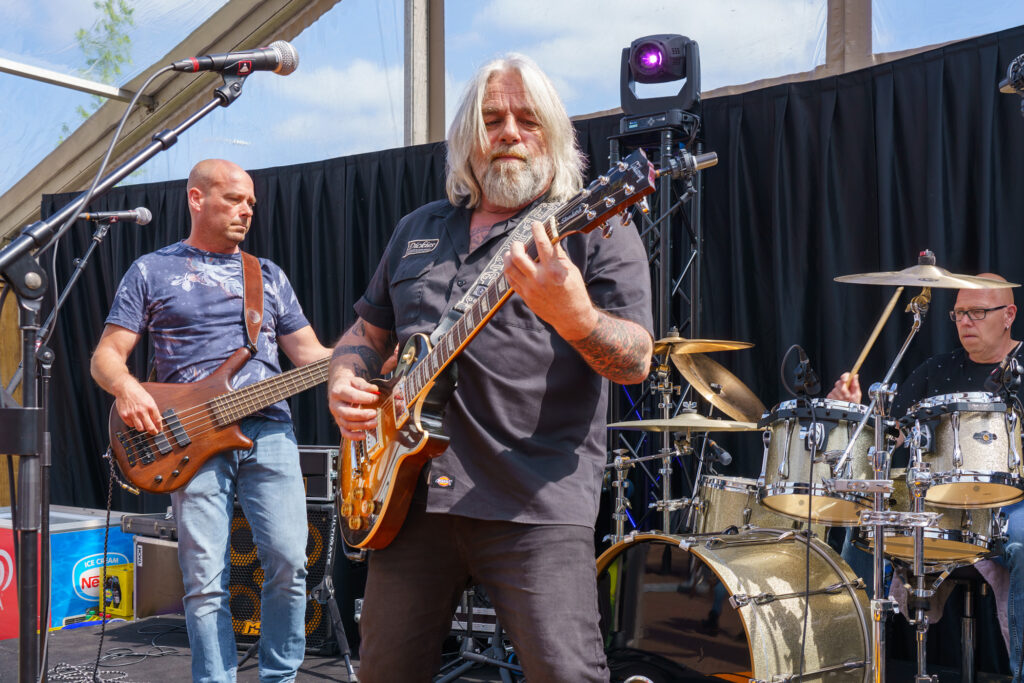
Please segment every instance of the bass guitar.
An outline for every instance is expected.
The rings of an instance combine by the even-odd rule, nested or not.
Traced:
[[[343,537],[351,547],[378,549],[388,546],[404,521],[422,466],[445,450],[449,440],[441,430],[444,406],[455,387],[449,369],[454,359],[486,324],[513,293],[503,275],[494,280],[432,348],[426,335],[418,334],[408,340],[399,357],[399,363],[391,378],[374,380],[382,393],[376,405],[377,427],[358,442],[346,439],[341,442],[338,509]],[[553,244],[574,233],[587,233],[654,191],[656,172],[641,149],[636,151],[559,208],[553,217],[544,223]],[[524,244],[529,249],[533,246],[532,239]]]
[[[238,424],[242,419],[282,400],[326,381],[329,357],[237,389],[231,389],[231,379],[251,357],[248,348],[239,348],[209,377],[190,383],[145,383],[141,384],[154,398],[163,418],[162,431],[154,435],[128,427],[119,416],[115,404],[110,413],[108,430],[111,450],[123,475],[136,487],[154,493],[169,493],[186,484],[207,460],[227,450],[252,448],[252,441],[243,434]]]

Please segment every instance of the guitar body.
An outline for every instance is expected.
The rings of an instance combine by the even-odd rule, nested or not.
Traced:
[[[440,377],[424,392],[425,398],[410,404],[404,399],[405,378],[429,351],[429,339],[423,335],[414,335],[407,343],[400,356],[399,364],[391,380],[374,380],[381,390],[381,397],[376,405],[378,427],[361,441],[342,440],[340,458],[340,495],[337,502],[342,534],[347,544],[357,548],[379,549],[388,545],[397,534],[407,514],[416,486],[416,481],[426,463],[447,449],[449,439],[441,430],[444,407],[454,387],[454,373],[450,371]]]
[[[218,424],[210,401],[231,392],[231,379],[249,358],[249,352],[244,348],[236,351],[210,376],[194,383],[142,383],[143,387],[152,395],[169,426],[167,414],[171,410],[177,416],[188,443],[182,445],[174,435],[174,429],[167,430],[166,443],[170,445],[170,451],[164,453],[154,437],[126,426],[113,405],[109,419],[110,446],[122,474],[137,487],[153,493],[168,493],[184,485],[207,460],[227,450],[252,448],[252,441],[245,437],[237,423]]]
[[[248,348],[236,350],[211,376],[192,383],[143,383],[143,387],[152,395],[163,418],[163,430],[155,436],[127,427],[113,406],[109,419],[110,449],[123,475],[136,487],[154,493],[168,493],[185,485],[206,461],[224,451],[252,448],[252,441],[243,434],[238,424],[245,417],[326,380],[329,357],[237,389],[231,389],[231,379],[251,357]]]

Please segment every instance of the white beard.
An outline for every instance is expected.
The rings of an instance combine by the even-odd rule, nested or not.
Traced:
[[[488,202],[502,208],[512,209],[525,205],[543,193],[551,179],[552,172],[550,158],[543,156],[519,161],[490,161],[480,181],[482,192]]]

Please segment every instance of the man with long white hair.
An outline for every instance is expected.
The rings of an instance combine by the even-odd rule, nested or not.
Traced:
[[[464,590],[475,583],[487,592],[529,681],[607,681],[609,675],[600,638],[593,536],[605,461],[607,382],[638,383],[648,375],[652,350],[650,284],[645,250],[634,229],[621,228],[604,240],[598,230],[552,245],[540,223],[522,219],[568,199],[582,187],[582,160],[569,119],[550,81],[529,58],[510,54],[484,66],[468,86],[448,134],[447,199],[427,204],[401,220],[363,297],[355,305],[358,318],[336,346],[329,379],[330,408],[345,439],[359,441],[376,428],[377,387],[369,382],[397,347],[416,333],[431,334],[497,255],[504,255],[504,276],[515,292],[456,358],[458,382],[446,405],[442,430],[451,438],[447,449],[422,469],[407,517],[392,542],[372,553],[361,619],[360,680],[367,683],[428,681],[439,668],[442,642],[450,631],[453,612]],[[508,239],[521,223],[537,244],[537,259],[530,258],[520,241]]]

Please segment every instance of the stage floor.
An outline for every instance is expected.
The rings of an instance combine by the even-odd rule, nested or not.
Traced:
[[[108,624],[103,643],[103,652],[108,659],[98,672],[102,680],[120,683],[176,683],[190,680],[190,656],[183,617],[151,617],[137,622],[116,622]],[[53,632],[49,640],[48,681],[90,681],[100,641],[100,624],[90,625]],[[325,657],[307,655],[297,678],[298,683],[320,681],[349,681],[343,660],[336,656]],[[0,640],[0,683],[18,681],[18,639]],[[914,666],[911,662],[891,661],[887,671],[887,680],[896,683],[913,680]],[[479,667],[457,680],[467,683],[493,683],[501,680],[496,668]],[[255,658],[250,658],[239,671],[238,682],[243,683],[256,682],[258,678]],[[939,674],[941,683],[954,683],[961,680],[959,671],[944,669],[933,670],[928,673]],[[1009,683],[1011,677],[978,672],[976,683]]]

